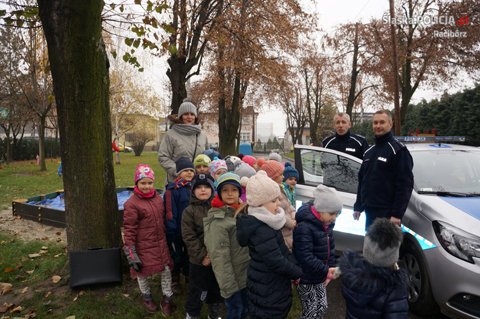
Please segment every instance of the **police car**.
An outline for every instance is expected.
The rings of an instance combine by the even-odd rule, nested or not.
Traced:
[[[434,315],[440,311],[453,318],[480,318],[480,149],[468,146],[432,143],[424,143],[406,144],[414,160],[414,189],[406,212],[401,222],[405,237],[401,250],[401,259],[409,274],[409,309],[421,315]],[[337,251],[353,250],[362,251],[365,232],[365,213],[358,222],[353,219],[353,206],[355,202],[358,183],[358,173],[362,161],[345,153],[314,146],[295,145],[295,164],[300,176],[297,186],[297,209],[304,203],[313,199],[313,190],[320,183],[336,188],[344,204],[344,208],[335,223],[334,234]]]

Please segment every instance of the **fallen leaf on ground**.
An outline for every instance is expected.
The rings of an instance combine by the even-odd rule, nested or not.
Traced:
[[[24,266],[20,263],[19,262],[16,266],[17,269],[21,268]]]
[[[17,312],[21,312],[23,310],[21,306],[17,306],[17,307],[11,310],[10,309],[10,314]]]
[[[1,296],[2,295],[4,295],[12,290],[12,284],[8,283],[0,283]]]
[[[29,287],[25,287],[22,291],[21,293],[23,294],[27,292],[29,289]]]
[[[83,295],[85,293],[82,289],[82,292],[81,290],[73,300],[74,301],[76,301],[77,300],[79,296]]]
[[[125,298],[129,298],[131,296],[128,294],[124,294],[123,295]]]
[[[36,258],[42,256],[38,253],[34,253],[36,254],[29,254],[28,257],[31,258]]]
[[[16,269],[12,267],[7,267],[6,269],[5,267],[4,273],[8,273],[13,271]]]
[[[53,256],[56,258],[60,256],[64,254],[62,253],[60,253]]]
[[[29,273],[27,274],[33,274],[34,270],[30,270],[25,272]]]
[[[45,294],[44,298],[45,297],[46,298],[53,294],[53,292],[49,291]]]
[[[43,302],[43,306],[47,306],[50,305],[50,304],[52,300],[50,300],[48,301],[44,303]]]
[[[73,316],[69,316],[64,319],[75,319],[75,315],[71,315]]]
[[[51,314],[53,310],[54,309],[48,309],[47,314]]]
[[[63,240],[60,238],[58,238],[57,237],[56,242],[61,242]]]
[[[31,313],[24,316],[25,319],[34,318],[36,317],[36,313],[34,312]]]
[[[44,246],[42,246],[41,249],[44,250],[48,250],[48,247]]]
[[[61,232],[56,232],[57,237],[58,236],[61,235]]]
[[[10,304],[4,303],[0,308],[0,313],[4,313],[8,311],[8,309],[12,307],[13,305],[14,304]]]
[[[1,243],[3,245],[7,243],[7,241],[6,240],[2,240]]]
[[[40,249],[39,254],[43,254],[48,253],[48,250],[41,250]]]
[[[61,277],[56,275],[52,277],[53,284],[54,283],[58,283],[61,279]]]

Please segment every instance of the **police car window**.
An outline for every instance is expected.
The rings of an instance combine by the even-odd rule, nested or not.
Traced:
[[[356,193],[358,184],[358,173],[361,164],[354,161],[343,156],[321,151],[307,150],[302,150],[302,164],[305,183],[312,186],[316,186],[319,184],[323,184],[327,186],[336,188],[337,190],[352,193]]]

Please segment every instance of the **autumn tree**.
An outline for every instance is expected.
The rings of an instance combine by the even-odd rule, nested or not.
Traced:
[[[209,60],[209,68],[203,83],[205,90],[210,91],[209,104],[214,105],[219,115],[219,136],[220,144],[219,149],[222,154],[237,154],[236,139],[239,133],[242,110],[249,106],[258,107],[258,100],[267,100],[269,88],[276,84],[276,79],[281,76],[286,76],[287,56],[293,53],[299,44],[299,38],[307,31],[307,27],[314,26],[312,17],[303,11],[297,0],[267,1],[256,1],[239,0],[229,2],[223,11],[215,35],[217,41],[212,42],[212,55]]]
[[[28,108],[26,98],[21,92],[20,84],[26,76],[22,72],[23,58],[23,54],[26,50],[25,42],[23,40],[19,29],[12,26],[3,26],[0,31],[0,109],[1,113],[0,118],[0,126],[6,134],[5,148],[6,162],[8,163],[14,160],[14,152],[17,147],[22,141],[26,126],[31,123],[32,115]]]
[[[109,85],[108,62],[101,31],[101,17],[104,1],[88,0],[81,1],[69,0],[38,0],[39,13],[47,42],[58,115],[58,122],[60,131],[64,186],[65,190],[67,235],[69,250],[84,250],[91,247],[101,247],[108,248],[121,246],[120,225],[119,221],[111,147],[112,134],[109,103]]]
[[[384,92],[378,88],[382,87],[377,84],[379,77],[374,75],[373,62],[378,53],[371,51],[377,49],[370,44],[375,41],[364,24],[359,23],[340,24],[331,35],[325,36],[324,45],[325,49],[333,52],[332,61],[333,65],[332,80],[332,85],[339,89],[337,95],[338,99],[341,103],[337,106],[342,109],[353,119],[353,111],[360,103],[367,90],[373,91],[371,95],[375,96],[376,104],[387,101],[389,96],[385,96]]]
[[[401,93],[401,122],[405,121],[409,103],[417,90],[422,85],[432,87],[438,87],[446,84],[453,85],[457,79],[457,74],[462,71],[474,77],[478,74],[480,63],[480,54],[477,49],[480,42],[480,25],[476,23],[466,23],[460,26],[458,19],[468,17],[469,22],[479,20],[478,2],[471,0],[459,2],[437,2],[430,0],[403,0],[397,2],[396,15],[396,21],[390,21],[385,17],[381,20],[373,20],[368,26],[376,41],[372,45],[380,48],[375,70],[382,78],[386,88],[389,92],[393,92],[392,71],[392,61],[390,37],[390,22],[397,24],[397,34],[399,69],[398,75]]]
[[[320,127],[320,121],[322,117],[322,112],[325,105],[334,105],[331,92],[329,92],[330,85],[329,76],[332,70],[328,58],[317,53],[314,53],[301,59],[301,63],[299,67],[299,72],[303,82],[306,96],[306,110],[310,131],[310,138],[313,145],[319,145],[322,137]],[[331,120],[333,123],[333,115]]]
[[[292,139],[292,144],[294,145],[298,143],[302,145],[302,138],[304,129],[308,121],[307,117],[306,102],[304,91],[302,88],[302,83],[299,83],[298,78],[292,77],[285,83],[279,83],[279,87],[283,89],[278,91],[279,97],[279,102],[286,116],[287,124],[287,129],[289,132]]]

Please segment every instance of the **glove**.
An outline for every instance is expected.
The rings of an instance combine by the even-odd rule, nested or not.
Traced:
[[[143,265],[142,264],[136,252],[135,246],[133,245],[129,245],[131,246],[127,246],[123,249],[128,261],[129,265],[137,272],[139,272]]]

